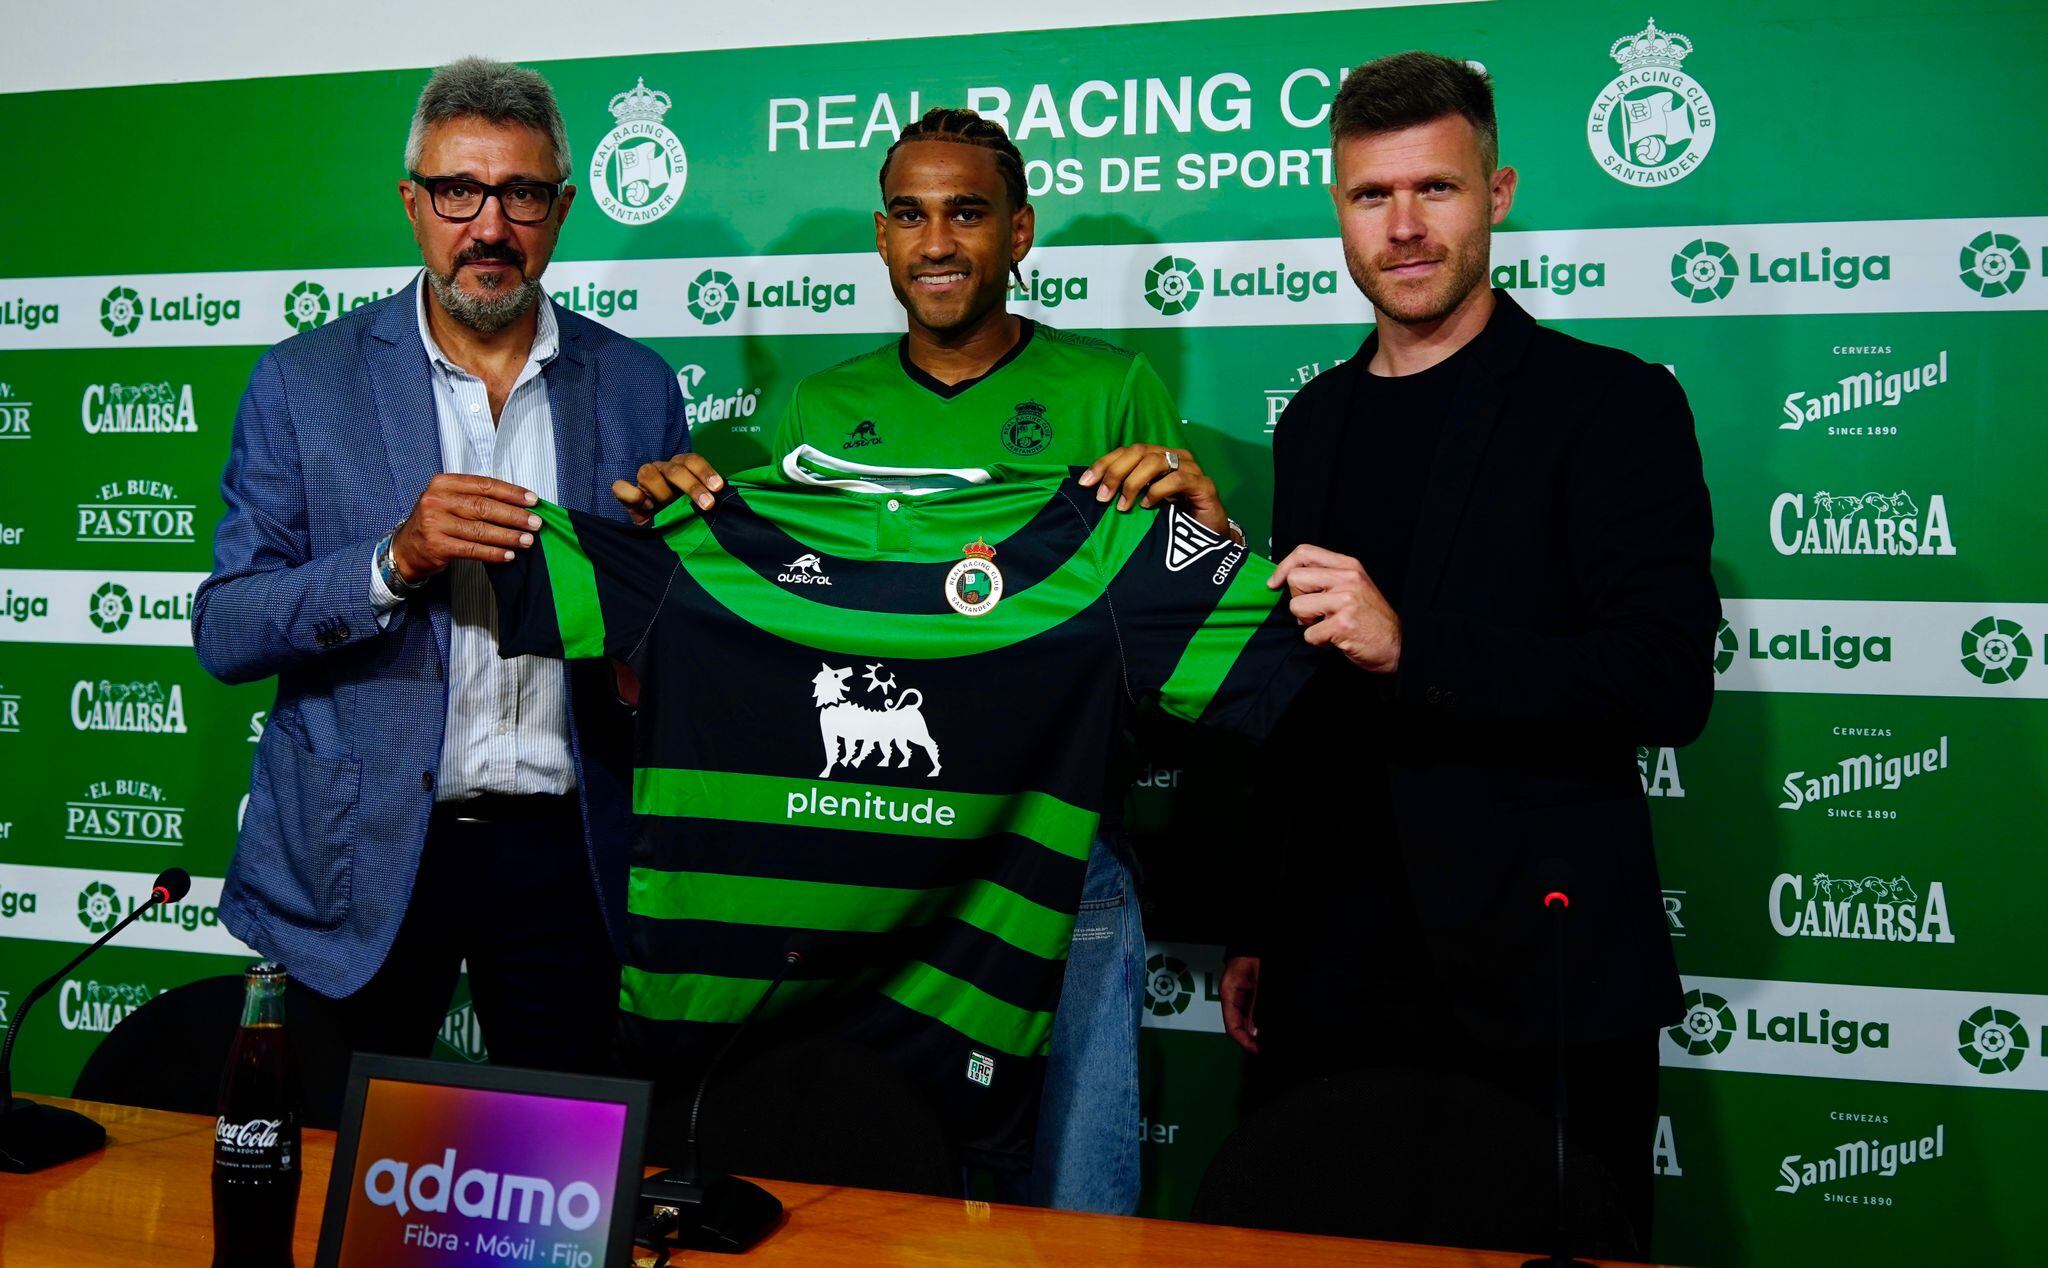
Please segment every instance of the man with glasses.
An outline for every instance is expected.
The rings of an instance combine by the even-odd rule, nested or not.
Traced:
[[[356,1049],[426,1055],[466,959],[476,1014],[495,1062],[586,1071],[608,1065],[616,1004],[630,805],[627,719],[607,672],[567,671],[559,660],[499,659],[495,608],[482,567],[533,545],[538,498],[624,519],[608,487],[646,456],[688,446],[678,384],[655,353],[551,303],[540,283],[574,199],[567,136],[549,85],[532,71],[472,57],[439,69],[418,98],[398,189],[425,267],[413,287],[270,349],[258,363],[236,419],[212,572],[195,597],[192,634],[200,661],[222,681],[279,680],[220,908],[229,929],[336,1002]]]

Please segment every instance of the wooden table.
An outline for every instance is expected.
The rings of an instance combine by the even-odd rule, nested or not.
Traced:
[[[676,1254],[673,1263],[843,1265],[1094,1265],[1129,1264],[1301,1266],[1367,1264],[1422,1268],[1516,1268],[1525,1256],[1213,1227],[1168,1221],[1089,1215],[865,1190],[767,1181],[788,1212],[784,1225],[746,1257]],[[34,1175],[0,1177],[0,1265],[23,1268],[210,1264],[212,1244],[210,1178],[214,1120],[198,1116],[40,1097],[84,1111],[106,1126],[109,1146],[102,1152]],[[306,1130],[296,1243],[298,1266],[311,1268],[334,1149],[334,1133]]]

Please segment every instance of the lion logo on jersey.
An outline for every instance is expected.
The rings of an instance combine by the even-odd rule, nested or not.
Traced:
[[[876,672],[882,665],[870,665],[866,678],[870,692],[881,690],[886,702],[881,709],[869,708],[846,699],[852,667],[836,668],[822,664],[812,681],[827,762],[819,778],[829,777],[836,767],[858,767],[873,753],[880,752],[879,767],[890,767],[892,752],[898,757],[897,766],[907,768],[916,748],[922,748],[932,763],[926,777],[935,777],[941,770],[939,751],[921,712],[922,693],[910,688],[890,699],[896,678],[878,679]]]

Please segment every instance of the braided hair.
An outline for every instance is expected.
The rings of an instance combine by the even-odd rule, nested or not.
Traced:
[[[886,198],[886,174],[896,150],[905,143],[931,140],[971,145],[993,151],[1014,211],[1028,203],[1028,191],[1021,155],[1001,124],[965,108],[933,107],[918,120],[904,127],[884,158],[878,175]]]

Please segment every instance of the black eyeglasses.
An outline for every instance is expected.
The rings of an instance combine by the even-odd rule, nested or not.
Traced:
[[[429,177],[417,172],[408,172],[412,182],[428,190],[434,211],[443,219],[453,222],[469,222],[479,215],[487,199],[497,197],[505,219],[517,224],[537,224],[545,221],[564,186],[563,182],[515,181],[493,186],[464,176]]]

